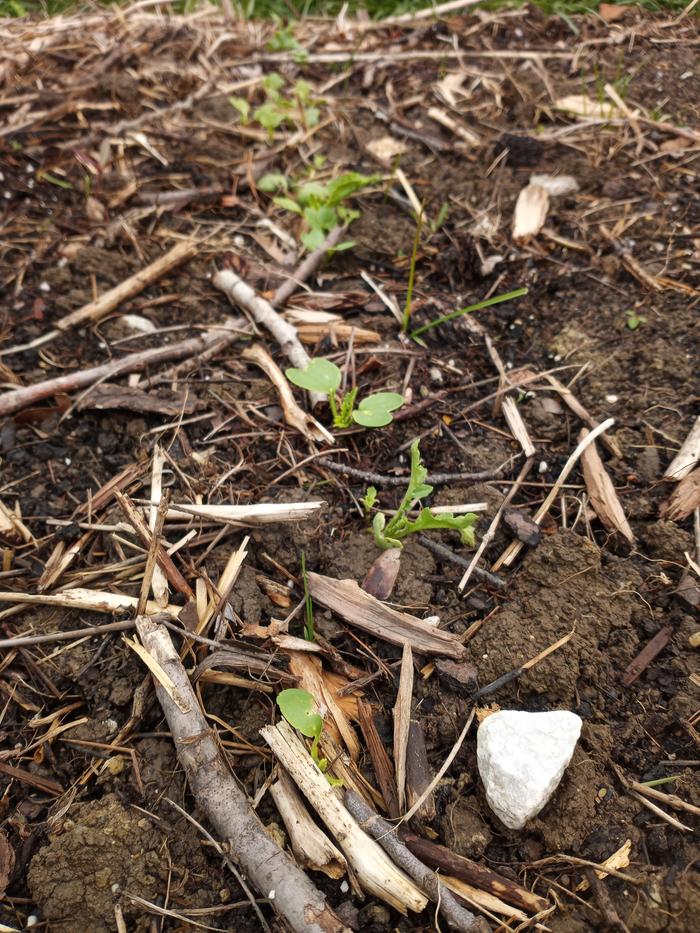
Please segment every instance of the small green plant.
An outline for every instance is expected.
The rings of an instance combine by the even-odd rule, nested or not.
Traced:
[[[301,551],[301,569],[303,585],[305,612],[305,622],[304,635],[305,639],[311,642],[315,642],[315,629],[313,605],[308,586],[308,579],[306,565],[305,552]]]
[[[287,722],[307,737],[312,739],[311,756],[321,772],[325,774],[328,767],[328,759],[319,757],[318,746],[323,730],[323,719],[319,713],[313,696],[307,691],[296,688],[290,688],[280,692],[276,701],[282,715]],[[334,787],[343,783],[338,779],[326,774],[327,779]]]
[[[320,182],[312,177],[305,181],[290,180],[281,174],[273,173],[265,175],[259,180],[257,187],[267,193],[284,192],[273,198],[275,204],[302,217],[303,225],[301,240],[307,250],[312,251],[320,247],[332,229],[341,224],[348,225],[360,216],[359,211],[349,208],[344,202],[368,186],[376,183],[382,177],[378,175],[367,176],[357,172],[348,172],[326,183]],[[337,251],[354,247],[354,241],[345,241],[333,248]]]
[[[294,60],[299,63],[304,62],[308,59],[308,53],[298,42],[293,33],[291,25],[280,26],[267,43],[266,48],[272,52],[291,52]]]
[[[635,310],[625,310],[626,325],[628,329],[633,331],[637,329],[640,325],[646,321],[646,317],[642,315],[638,315]]]
[[[332,415],[334,427],[341,429],[348,427],[354,422],[365,427],[382,427],[388,425],[393,419],[392,412],[403,406],[404,398],[400,394],[391,392],[381,392],[365,397],[356,408],[357,388],[352,389],[338,399],[337,395],[341,382],[341,371],[335,364],[324,358],[311,359],[305,370],[291,368],[286,370],[286,375],[290,382],[301,388],[326,395]]]
[[[427,475],[427,470],[422,462],[418,438],[411,445],[411,470],[407,489],[396,513],[388,522],[386,516],[382,511],[375,514],[372,524],[373,533],[378,547],[382,549],[401,548],[403,540],[410,534],[428,530],[445,529],[458,531],[464,544],[472,547],[475,543],[474,526],[478,517],[473,513],[457,516],[450,513],[435,514],[427,507],[421,508],[416,520],[409,519],[407,514],[413,504],[429,496],[434,488],[425,482]],[[365,502],[369,501],[373,504],[376,499],[376,489],[370,486],[365,497]]]
[[[262,86],[266,98],[265,102],[252,111],[252,119],[263,127],[272,139],[277,129],[285,125],[295,128],[309,129],[317,125],[320,118],[319,102],[311,99],[311,86],[304,80],[297,80],[285,96],[284,90],[286,81],[278,72],[272,72],[265,77]],[[245,98],[229,97],[229,102],[240,113],[242,122],[247,124],[251,119],[251,106]]]

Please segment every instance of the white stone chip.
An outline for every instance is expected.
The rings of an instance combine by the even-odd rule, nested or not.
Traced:
[[[582,728],[582,719],[570,711],[558,711],[534,713],[522,711],[502,710],[486,717],[477,731],[477,758],[479,772],[484,785],[489,806],[505,825],[512,829],[520,829],[541,811],[556,789],[571,759]]]

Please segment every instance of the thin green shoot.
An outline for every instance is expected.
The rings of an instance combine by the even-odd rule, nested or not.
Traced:
[[[314,613],[312,600],[308,586],[308,578],[306,565],[305,552],[301,551],[301,570],[304,596],[305,618],[304,636],[307,641],[315,642],[316,638],[315,633]]]
[[[416,224],[410,261],[409,274],[406,301],[404,309],[402,325],[402,332],[407,334],[410,326],[417,257],[418,250],[423,223],[424,211],[422,206],[416,217]]]
[[[641,782],[645,787],[652,788],[676,781],[682,778],[682,775],[672,775],[653,780]]]
[[[528,294],[528,288],[520,288],[511,292],[490,298],[439,317],[411,332],[409,336],[414,339],[431,329],[458,318],[463,315],[484,309]]]

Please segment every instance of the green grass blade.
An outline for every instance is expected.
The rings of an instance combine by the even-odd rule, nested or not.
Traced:
[[[422,326],[411,332],[409,336],[413,339],[425,332],[444,323],[448,322],[468,313],[481,310],[494,305],[526,295],[528,292],[528,288],[520,288],[511,292],[501,295],[493,297],[442,316]]]

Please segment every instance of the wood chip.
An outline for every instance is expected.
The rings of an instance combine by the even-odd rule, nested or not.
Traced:
[[[429,625],[410,615],[391,608],[363,591],[355,580],[338,580],[312,572],[308,574],[309,590],[312,597],[320,603],[330,609],[350,624],[370,633],[378,638],[401,647],[409,643],[414,651],[420,654],[444,656],[459,659],[465,656],[466,650],[457,637],[450,633]]]
[[[670,497],[661,506],[660,515],[663,519],[676,522],[680,522],[686,519],[696,509],[700,507],[700,467],[685,476],[675,487]]]
[[[678,482],[686,476],[697,466],[700,459],[700,416],[698,416],[686,439],[677,454],[669,465],[664,475],[664,479]]]
[[[592,507],[605,528],[622,534],[630,543],[634,543],[634,536],[628,522],[614,486],[605,468],[594,442],[584,449],[581,455],[581,461],[586,487]],[[585,428],[580,431],[578,438],[579,442],[585,441],[590,432]]]
[[[512,237],[517,242],[525,242],[541,230],[545,222],[549,206],[549,195],[546,189],[538,185],[529,184],[521,190],[516,203],[513,220]]]

